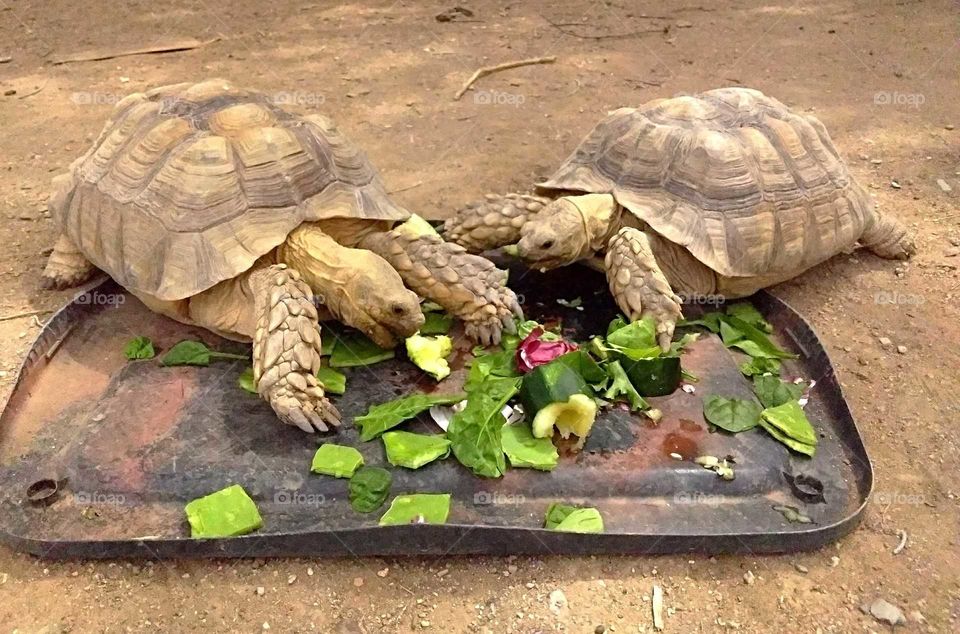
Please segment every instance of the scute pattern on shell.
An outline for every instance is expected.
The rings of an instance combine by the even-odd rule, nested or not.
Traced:
[[[696,95],[650,101],[639,108],[621,108],[601,121],[541,189],[613,194],[618,202],[664,237],[689,249],[699,260],[724,276],[767,275],[806,269],[855,244],[870,217],[871,203],[863,189],[852,179],[821,122],[811,116],[794,113],[778,101],[751,89],[723,88]]]
[[[67,234],[92,262],[125,287],[166,300],[183,299],[239,274],[278,245],[302,222],[337,217],[367,218],[373,220],[403,220],[410,214],[391,202],[378,175],[363,153],[340,133],[331,120],[319,115],[297,116],[278,107],[266,95],[237,88],[222,79],[167,86],[123,98],[90,150],[71,165],[71,177],[56,182],[50,206]]]

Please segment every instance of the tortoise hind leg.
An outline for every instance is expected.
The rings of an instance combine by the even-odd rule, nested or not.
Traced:
[[[864,232],[860,239],[861,244],[880,257],[888,259],[906,260],[916,253],[916,248],[912,238],[908,233],[906,228],[898,220],[878,212],[874,212],[874,221]]]
[[[233,338],[239,335],[253,340],[253,368],[255,385],[260,396],[269,402],[281,421],[308,432],[327,431],[330,426],[340,426],[340,416],[336,409],[327,399],[315,375],[321,364],[321,341],[318,315],[309,286],[301,280],[298,273],[282,264],[252,269],[241,276],[221,283],[209,290],[190,299],[189,318],[193,323]]]
[[[538,196],[519,194],[509,194],[502,196],[487,193],[483,201],[470,204],[445,221],[443,228],[443,234],[446,240],[464,247],[471,253],[475,254],[519,241],[522,226],[549,203],[550,199]]]
[[[61,290],[79,285],[93,277],[97,269],[80,251],[65,234],[61,234],[56,242],[50,255],[41,278],[42,287],[49,290]]]

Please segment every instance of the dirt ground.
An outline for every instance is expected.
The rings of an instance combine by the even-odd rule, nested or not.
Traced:
[[[219,76],[275,94],[282,91],[301,108],[326,112],[367,151],[402,204],[437,218],[489,191],[522,190],[549,173],[605,111],[659,97],[729,85],[751,86],[822,118],[849,164],[883,210],[899,215],[916,233],[919,253],[908,265],[882,261],[866,253],[845,254],[774,290],[812,321],[833,357],[876,467],[877,492],[861,528],[821,551],[788,556],[472,558],[73,563],[45,562],[0,548],[0,623],[6,632],[236,631],[355,632],[427,630],[458,632],[653,631],[649,597],[654,582],[666,589],[667,632],[852,632],[890,629],[858,608],[880,596],[904,610],[907,631],[960,631],[960,530],[956,422],[960,409],[960,328],[958,322],[960,219],[960,95],[956,1],[926,0],[673,2],[557,0],[550,2],[464,2],[474,15],[464,21],[438,22],[435,15],[454,6],[453,1],[315,2],[53,2],[0,0],[0,244],[0,385],[5,399],[39,322],[18,312],[55,310],[69,295],[37,290],[45,253],[57,234],[45,206],[49,180],[86,148],[121,95],[152,86]],[[196,50],[55,65],[56,56],[87,51],[131,49],[185,38],[220,39]],[[476,67],[552,53],[557,63],[510,70],[483,79],[458,102],[451,97]],[[559,616],[550,611],[547,596],[560,588],[570,604]],[[907,531],[907,546],[895,556],[898,531]]]

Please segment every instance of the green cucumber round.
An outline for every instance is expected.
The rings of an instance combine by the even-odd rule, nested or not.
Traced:
[[[646,359],[633,360],[624,355],[619,354],[621,365],[634,387],[641,396],[662,396],[670,394],[677,389],[681,380],[681,370],[680,357],[657,357]]]
[[[537,438],[551,437],[555,426],[563,438],[567,438],[572,433],[584,440],[596,419],[597,409],[592,390],[581,376],[565,363],[554,361],[535,368],[523,378],[518,396],[526,415],[531,422],[532,433]]]

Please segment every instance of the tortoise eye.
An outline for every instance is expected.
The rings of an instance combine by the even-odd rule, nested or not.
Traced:
[[[551,248],[554,244],[554,240],[545,240],[541,245],[542,249],[547,249]]]

